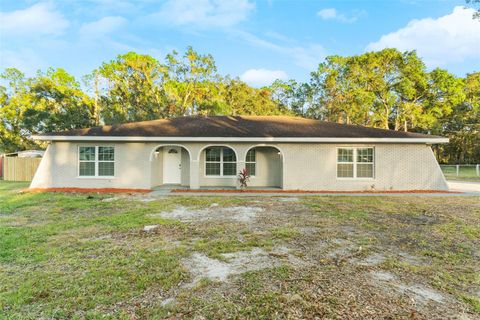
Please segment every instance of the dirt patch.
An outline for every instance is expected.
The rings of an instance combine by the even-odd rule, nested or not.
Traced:
[[[222,220],[231,220],[244,223],[249,222],[259,214],[264,212],[266,210],[261,207],[241,206],[233,207],[221,207],[212,205],[210,208],[204,209],[197,209],[180,206],[171,211],[153,215],[150,216],[159,216],[165,218],[175,219],[183,221],[200,221],[213,220],[217,221]]]
[[[374,253],[370,255],[363,259],[352,259],[351,262],[362,266],[375,266],[380,264],[386,260],[388,258],[384,255],[379,253]]]
[[[397,276],[389,272],[380,270],[371,272],[371,275],[374,280],[377,280],[378,284],[384,289],[388,289],[390,288],[400,294],[404,294],[408,296],[416,302],[425,303],[432,301],[439,303],[443,303],[448,298],[441,293],[433,289],[420,284],[407,284],[400,281]]]
[[[289,197],[287,198],[280,198],[279,200],[282,202],[299,202],[299,198],[295,197]]]
[[[201,279],[206,278],[215,281],[227,281],[228,277],[232,275],[236,275],[250,271],[260,270],[277,266],[280,263],[278,259],[269,254],[260,248],[254,248],[250,251],[224,254],[220,255],[227,261],[222,261],[210,258],[203,254],[196,252],[192,254],[190,258],[186,259],[183,263],[184,267],[194,276],[193,281],[190,285],[198,283]]]

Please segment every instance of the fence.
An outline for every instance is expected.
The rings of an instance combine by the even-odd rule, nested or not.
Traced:
[[[7,181],[30,181],[32,180],[39,165],[42,158],[14,157],[7,157],[9,156],[3,158],[3,179]]]
[[[445,176],[449,180],[461,180],[480,181],[480,164],[472,165],[441,165],[442,170]]]

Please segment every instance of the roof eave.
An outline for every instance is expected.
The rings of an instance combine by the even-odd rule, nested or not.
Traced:
[[[413,143],[436,144],[448,143],[450,139],[441,137],[415,138],[361,138],[339,137],[153,137],[131,136],[80,136],[40,135],[34,135],[30,138],[40,141],[81,141],[132,142],[163,142],[168,141],[197,142],[279,142],[330,143]]]

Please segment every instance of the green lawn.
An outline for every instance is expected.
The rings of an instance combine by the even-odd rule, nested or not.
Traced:
[[[151,199],[142,196],[46,193],[18,193],[26,184],[0,182],[0,319],[139,319],[180,318],[333,318],[438,318],[463,314],[480,317],[480,201],[478,197],[362,197],[309,197],[297,199],[214,197],[174,197]],[[251,254],[253,268],[235,272],[222,281],[212,280],[208,274],[188,263],[195,255],[226,268],[233,268],[234,261],[245,263],[242,254],[265,251],[261,258]],[[443,296],[443,302],[427,301],[401,289],[414,283]],[[371,276],[383,273],[394,276],[394,280],[385,281]],[[153,232],[142,231],[145,225],[159,225]],[[374,259],[374,264],[359,263]]]
[[[480,176],[478,176],[476,170],[475,166],[460,166],[458,175],[457,177],[457,173],[455,165],[441,165],[442,170],[447,180],[454,180],[469,181],[480,182]]]

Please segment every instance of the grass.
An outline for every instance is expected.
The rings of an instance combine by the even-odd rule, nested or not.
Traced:
[[[460,165],[458,174],[457,176],[456,166],[454,165],[442,165],[441,167],[446,179],[448,180],[471,181],[476,182],[480,182],[480,177],[477,173],[476,168],[475,166],[464,166]]]
[[[465,310],[472,314],[480,314],[480,265],[479,261],[480,233],[480,200],[474,197],[417,198],[413,197],[305,197],[298,202],[281,203],[268,198],[200,197],[169,197],[147,202],[137,198],[106,194],[18,193],[26,184],[0,182],[0,319],[154,319],[171,317],[184,318],[351,318],[402,318],[411,316],[411,310],[415,310],[419,318],[435,317],[449,310]],[[280,261],[275,266],[234,276],[227,282],[218,282],[205,279],[193,286],[184,286],[192,280],[192,275],[182,262],[195,251],[228,263],[221,254],[262,248],[268,253],[280,247],[290,249],[292,258],[274,256]],[[418,281],[452,297],[455,301],[437,309],[410,303],[409,299],[373,285],[368,275],[370,271],[379,269],[393,272],[406,281]],[[216,202],[215,210],[231,206],[262,206],[266,213],[249,223],[229,220],[185,222],[162,218],[158,213],[182,206],[194,209],[208,208]],[[375,252],[385,255],[386,259],[376,267],[363,267],[351,263],[349,259],[362,259]],[[332,258],[328,253],[333,249],[347,252],[345,258]],[[143,232],[144,225],[159,225],[153,232]],[[167,297],[174,297],[175,304],[162,304]],[[102,201],[112,197],[118,197],[117,201]]]

